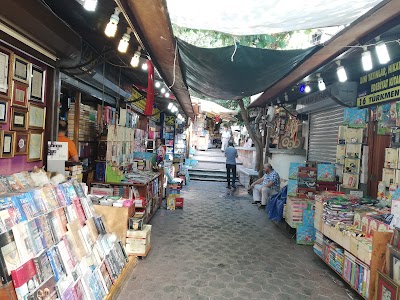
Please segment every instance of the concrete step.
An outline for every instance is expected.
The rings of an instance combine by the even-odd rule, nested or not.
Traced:
[[[194,176],[190,175],[190,180],[197,181],[201,181],[218,182],[225,182],[226,180],[226,178],[215,178],[199,176]]]

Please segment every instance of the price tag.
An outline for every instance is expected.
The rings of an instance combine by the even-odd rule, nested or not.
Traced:
[[[359,198],[362,198],[363,196],[363,191],[350,191],[350,195],[355,196]]]
[[[48,142],[48,160],[60,160],[67,161],[68,159],[68,143],[66,142]]]

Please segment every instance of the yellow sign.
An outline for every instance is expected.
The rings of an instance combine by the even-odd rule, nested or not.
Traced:
[[[129,102],[133,102],[131,105],[135,107],[139,112],[144,113],[147,99],[137,91],[136,90],[132,88],[132,92],[131,96],[128,101]],[[152,117],[158,120],[160,119],[160,110],[156,108],[153,108],[152,113]]]
[[[130,98],[129,97],[128,102],[132,102],[138,100],[146,98],[138,92],[138,91],[133,88],[132,87],[132,92]]]
[[[400,96],[400,86],[398,86],[393,88],[385,90],[372,94],[357,98],[357,106],[360,107],[378,103],[383,102],[390,100],[394,100],[399,98]]]

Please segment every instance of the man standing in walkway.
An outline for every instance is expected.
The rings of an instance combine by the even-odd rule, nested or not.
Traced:
[[[231,137],[231,135],[227,126],[224,126],[224,129],[221,135],[221,141],[222,143],[221,150],[223,153],[226,149],[228,145],[228,143]]]
[[[253,204],[261,203],[261,207],[265,207],[270,196],[274,195],[279,192],[280,184],[280,178],[278,173],[272,168],[271,164],[267,163],[263,165],[265,173],[263,177],[260,178],[251,184],[250,188],[253,188]]]
[[[226,149],[225,154],[226,159],[227,179],[227,188],[230,188],[231,184],[231,180],[230,175],[232,171],[232,188],[236,188],[235,184],[236,174],[236,159],[238,156],[237,150],[235,149],[232,141],[229,141],[229,145]]]

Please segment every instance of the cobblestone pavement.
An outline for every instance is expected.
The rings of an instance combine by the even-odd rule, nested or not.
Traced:
[[[191,182],[181,191],[185,201],[184,210],[168,211],[161,207],[152,220],[152,248],[148,256],[141,260],[131,275],[118,298],[122,300],[133,299],[279,299],[359,299],[348,286],[312,252],[312,247],[296,245],[295,241],[282,224],[278,225],[268,220],[264,211],[250,204],[251,198],[242,187],[234,191],[225,188],[225,183]]]

